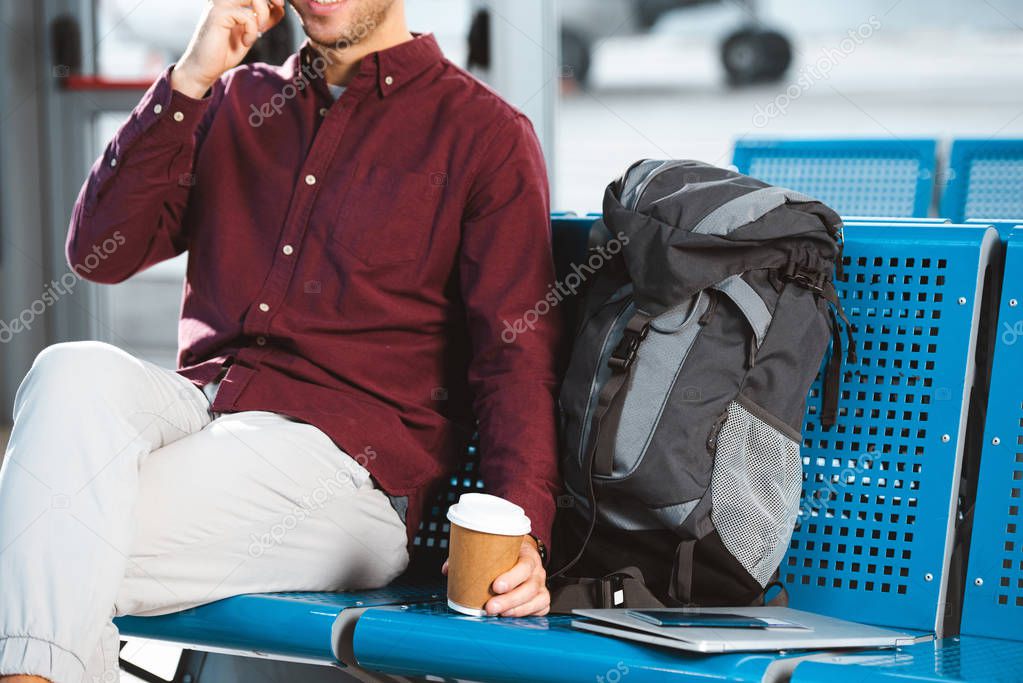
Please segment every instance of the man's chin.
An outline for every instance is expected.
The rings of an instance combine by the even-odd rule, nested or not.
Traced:
[[[301,3],[293,3],[302,20],[303,30],[311,41],[326,48],[341,49],[364,41],[385,20],[394,0],[354,0],[330,16],[318,16],[300,8]]]
[[[365,35],[359,36],[350,35],[350,31],[340,30],[327,28],[309,24],[305,24],[303,28],[306,35],[313,43],[326,49],[343,49],[357,43],[360,39],[365,37]]]

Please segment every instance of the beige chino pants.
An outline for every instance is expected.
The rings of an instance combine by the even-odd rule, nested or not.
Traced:
[[[110,619],[124,614],[153,615],[181,610],[237,594],[294,590],[329,591],[387,585],[408,563],[405,527],[384,493],[375,486],[365,468],[314,427],[267,411],[212,415],[207,397],[186,379],[104,343],[79,342],[52,346],[40,354],[17,393],[14,427],[0,474],[0,674],[37,674],[59,683],[117,681],[118,633]]]

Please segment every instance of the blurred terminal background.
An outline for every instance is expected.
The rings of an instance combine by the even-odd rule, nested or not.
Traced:
[[[749,137],[1023,137],[1023,0],[556,0],[406,0],[412,29],[436,34],[449,59],[469,68],[532,118],[546,151],[556,210],[599,211],[605,185],[637,158],[694,158],[727,166],[734,141]],[[89,338],[109,341],[155,362],[173,366],[184,260],[165,263],[113,288],[79,282],[69,294],[46,297],[48,283],[67,273],[62,249],[71,207],[89,167],[151,80],[183,51],[206,0],[3,0],[0,4],[0,322],[0,430],[9,420],[15,389],[38,350],[53,342]],[[303,36],[292,15],[288,23],[261,39],[255,57],[278,62],[295,49]]]

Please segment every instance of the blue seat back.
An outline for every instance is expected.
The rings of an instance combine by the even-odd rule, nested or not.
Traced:
[[[995,228],[998,232],[1003,242],[1007,240],[1010,234],[1018,227],[1023,227],[1023,217],[1018,217],[1015,219],[996,219],[974,218],[967,219],[964,223],[975,225],[989,225]]]
[[[927,217],[933,193],[937,144],[934,139],[886,140],[859,139],[855,140],[740,140],[735,145],[733,163],[740,172],[770,183],[802,192],[823,201],[842,215],[907,217]]]
[[[997,332],[973,523],[973,531],[968,565],[962,628],[962,634],[1023,640],[1023,632],[1019,628],[1023,621],[1023,393],[1019,387],[1023,377],[1023,231],[1016,231],[1008,238],[1004,279],[998,315]]]
[[[908,217],[892,217],[850,216],[842,216],[843,224],[868,223],[877,223],[923,225],[943,225],[951,222],[948,218]]]
[[[994,219],[1023,219],[1023,139],[986,140],[982,139],[961,139],[953,142],[951,151],[949,180],[942,198],[941,213],[955,221],[962,221],[969,218]]]
[[[954,501],[957,495],[983,275],[996,235],[982,227],[945,227],[883,223],[872,226],[851,225],[846,229],[845,280],[837,285],[860,344],[858,363],[845,367],[839,423],[825,432],[819,424],[820,380],[811,388],[804,431],[803,460],[805,486],[801,515],[780,575],[795,607],[886,625],[925,630],[940,628],[949,555]],[[465,465],[427,513],[416,544],[444,553],[447,541],[446,509],[462,492],[482,490],[476,446],[472,446]],[[586,240],[594,216],[582,218],[554,218],[553,225],[560,279],[585,256]]]
[[[828,430],[820,426],[821,379],[811,388],[803,434],[804,491],[800,516],[780,573],[795,607],[886,626],[940,631],[963,449],[984,274],[996,236],[985,228],[882,225],[847,227],[843,282],[837,284],[844,308],[855,326],[859,350],[856,364],[845,364],[838,422]]]

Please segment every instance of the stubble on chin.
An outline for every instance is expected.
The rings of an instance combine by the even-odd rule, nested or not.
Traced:
[[[353,17],[338,35],[315,35],[306,30],[307,35],[314,44],[323,52],[327,53],[335,51],[340,51],[365,41],[385,20],[394,3],[394,0],[354,0],[356,5]]]

